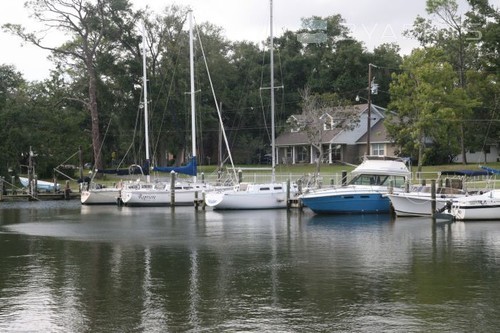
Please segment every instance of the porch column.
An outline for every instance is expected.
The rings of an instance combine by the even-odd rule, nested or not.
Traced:
[[[332,145],[330,142],[329,147],[329,164],[332,164],[333,160],[332,162]]]
[[[292,164],[295,164],[296,162],[296,146],[292,146]]]
[[[313,150],[314,148],[312,144],[310,147],[310,164],[314,164],[314,155],[315,155]]]

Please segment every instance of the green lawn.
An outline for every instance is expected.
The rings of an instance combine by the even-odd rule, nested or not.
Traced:
[[[413,182],[416,183],[423,179],[429,180],[436,179],[438,171],[451,170],[480,170],[479,165],[475,164],[461,165],[463,164],[449,164],[451,165],[427,166],[423,166],[421,177],[416,177],[417,166],[412,166],[411,170],[413,174]],[[276,167],[276,174],[283,177],[277,179],[282,179],[290,177],[293,181],[301,178],[301,176],[314,174],[317,166],[309,164],[283,165],[281,164]],[[235,168],[242,168],[243,174],[243,181],[269,181],[271,173],[269,165],[240,165]],[[322,164],[320,168],[320,175],[322,176],[324,184],[334,182],[338,182],[342,171],[351,172],[355,166],[336,164],[332,165]],[[139,176],[120,177],[112,175],[106,175],[96,181],[107,186],[112,186],[122,179],[137,179]],[[216,165],[209,166],[199,166],[198,171],[201,175],[202,171],[206,176],[206,180],[209,182],[216,178]],[[489,163],[488,167],[500,169],[500,163]],[[71,189],[78,191],[78,184],[71,182]],[[168,178],[169,174],[162,174],[162,177]],[[64,180],[59,179],[59,184],[64,184]]]
[[[441,171],[458,170],[481,170],[478,164],[470,164],[472,163],[466,165],[460,164],[437,165],[433,166],[423,166],[422,171],[424,173],[436,173]],[[291,174],[301,174],[314,173],[316,170],[316,165],[306,164],[284,165],[281,164],[276,167],[276,173]],[[340,173],[344,170],[348,172],[354,169],[354,166],[335,164],[334,165],[322,164],[320,168],[320,173],[325,173],[329,174],[334,173]],[[259,169],[269,167],[269,165],[243,165],[239,166],[236,166],[236,168],[240,167],[246,169],[257,168],[251,171],[253,173],[269,173],[269,170],[261,170]],[[215,172],[217,166],[199,166],[198,168],[199,172],[204,172],[208,174]],[[500,169],[500,162],[486,164],[489,168]],[[417,165],[411,166],[411,171],[415,174],[417,170]]]

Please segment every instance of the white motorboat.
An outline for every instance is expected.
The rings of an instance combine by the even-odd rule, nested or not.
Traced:
[[[432,197],[429,186],[420,186],[415,188],[414,188],[409,192],[399,192],[386,195],[390,200],[396,216],[403,216],[407,217],[412,216],[432,216],[434,212],[432,210]],[[436,211],[443,210],[444,208],[449,202],[465,195],[464,191],[448,188],[444,188],[442,189],[438,189],[435,197],[436,207],[435,205]]]
[[[473,170],[447,170],[439,173],[438,182],[446,186],[436,188],[436,211],[443,211],[447,205],[458,198],[463,197],[467,195],[467,188],[470,192],[468,181],[474,182],[479,178],[487,177],[493,174],[489,171]],[[411,188],[409,192],[387,194],[390,200],[394,211],[397,216],[430,216],[436,212],[432,211],[432,205],[431,186],[418,185]]]

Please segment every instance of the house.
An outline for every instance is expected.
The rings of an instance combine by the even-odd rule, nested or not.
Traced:
[[[307,163],[315,163],[319,157],[323,163],[343,162],[357,164],[367,152],[368,110],[368,104],[360,104],[356,105],[339,107],[322,110],[314,116],[304,114],[291,116],[287,121],[289,128],[275,139],[277,162],[286,164]],[[389,139],[384,123],[387,110],[381,107],[371,104],[370,155],[395,155],[396,145]]]
[[[484,147],[481,151],[468,150],[466,153],[467,163],[491,163],[500,161],[500,152],[499,145],[493,141],[485,142]],[[464,155],[460,154],[453,158],[453,163],[463,163],[463,156]]]

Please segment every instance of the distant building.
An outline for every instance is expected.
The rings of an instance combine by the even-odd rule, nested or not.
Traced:
[[[490,142],[485,144],[484,148],[480,151],[476,151],[468,150],[466,153],[467,163],[485,163],[500,162],[500,153],[498,144],[495,142]],[[463,155],[459,153],[453,160],[454,163],[463,163]]]
[[[290,128],[276,138],[276,149],[277,163],[289,164],[306,163],[315,163],[320,157],[323,163],[330,163],[341,162],[358,164],[367,151],[367,133],[368,103],[350,106],[333,108],[323,110],[316,115],[317,119],[307,119],[311,115],[292,115],[287,121]],[[381,107],[371,104],[370,155],[385,155],[394,156],[396,148],[395,144],[389,139],[384,123],[387,110]],[[319,149],[314,145],[321,144],[323,155],[319,156]]]

